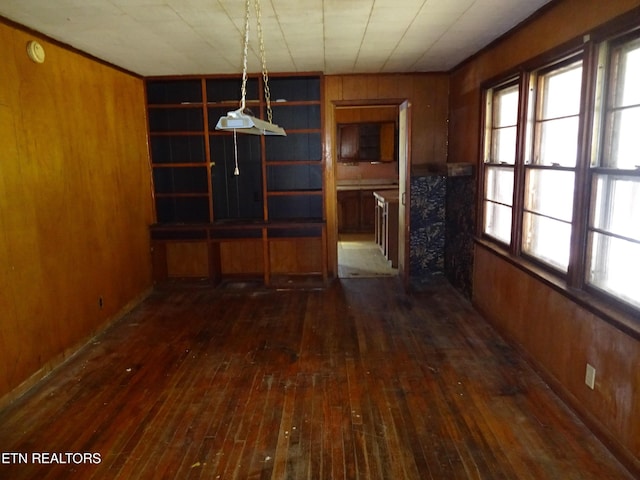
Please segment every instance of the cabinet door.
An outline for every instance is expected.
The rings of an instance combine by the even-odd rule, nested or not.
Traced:
[[[358,160],[359,138],[359,129],[357,125],[341,125],[339,128],[339,160],[343,161]]]
[[[376,123],[370,124],[362,124],[359,126],[358,149],[358,158],[363,161],[378,161],[380,158],[380,125]]]
[[[395,138],[395,124],[391,122],[382,123],[380,127],[380,161],[385,162],[391,162],[396,159]]]
[[[374,232],[375,226],[375,206],[376,202],[372,191],[361,191],[360,208],[361,208],[360,215],[360,231],[365,232]]]
[[[359,230],[360,222],[360,191],[345,191],[343,192],[338,192],[338,232],[355,232]]]

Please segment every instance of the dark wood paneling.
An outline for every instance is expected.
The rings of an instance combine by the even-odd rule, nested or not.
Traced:
[[[283,238],[269,240],[269,249],[271,269],[271,274],[290,274],[294,275],[299,274],[320,273],[323,271],[322,262],[322,242],[320,238]]]
[[[195,277],[206,278],[210,276],[209,267],[209,262],[208,243],[205,241],[187,241],[183,242],[168,242],[165,244],[166,268],[168,276],[180,278],[189,277]]]
[[[640,421],[636,413],[640,410],[640,396],[637,389],[638,381],[637,367],[640,363],[640,346],[639,342],[571,301],[545,284],[481,246],[477,246],[475,252],[473,301],[492,323],[507,337],[523,350],[570,405],[586,418],[605,440],[640,471]],[[596,383],[594,391],[585,386],[586,363],[596,367]]]
[[[263,242],[262,238],[242,238],[217,242],[212,248],[219,248],[220,252],[220,273],[223,275],[247,275],[263,274],[265,267]]]
[[[27,57],[25,46],[34,36],[0,22],[0,78],[0,157],[2,161],[0,180],[0,255],[3,267],[0,273],[0,307],[2,327],[0,338],[0,359],[5,367],[0,370],[0,398],[36,373],[43,374],[151,286],[150,244],[147,228],[152,219],[152,208],[142,80],[42,39],[46,57],[44,64],[36,64]]]

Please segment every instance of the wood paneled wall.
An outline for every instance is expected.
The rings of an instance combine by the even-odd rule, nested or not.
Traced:
[[[151,281],[148,226],[153,217],[147,147],[143,83],[140,79],[42,39],[47,58],[43,64],[36,64],[27,57],[26,45],[33,35],[0,20],[0,160],[0,404],[8,401],[55,365],[148,291]]]
[[[346,102],[354,104],[388,100],[395,105],[407,98],[412,104],[411,166],[430,164],[445,164],[447,159],[448,111],[448,75],[443,73],[422,74],[337,75],[325,76],[324,91],[325,104],[324,133],[324,144],[326,164],[325,173],[327,232],[328,258],[329,276],[335,276],[337,265],[337,221],[335,188],[336,182],[336,114],[335,105]]]
[[[337,109],[335,113],[335,119],[336,123],[362,123],[371,122],[398,121],[398,111],[397,106],[372,106],[370,107],[349,107]]]
[[[627,464],[635,467],[635,472],[640,472],[640,372],[640,342],[616,328],[514,265],[499,259],[488,249],[476,245],[474,265],[474,279],[473,304],[511,341],[518,345],[541,371],[554,388],[618,453],[629,458]],[[596,384],[593,391],[585,385],[586,363],[596,367]]]
[[[475,249],[473,301],[491,322],[523,349],[546,375],[548,379],[572,406],[600,432],[631,467],[640,472],[640,385],[640,342],[595,316],[529,274],[517,268],[491,251],[479,245]],[[639,1],[623,0],[566,0],[556,2],[533,20],[452,72],[450,80],[450,123],[449,162],[479,162],[481,83],[513,70],[520,64],[587,33],[595,27],[639,5]],[[585,384],[585,370],[587,361],[597,369],[596,390],[590,390]]]

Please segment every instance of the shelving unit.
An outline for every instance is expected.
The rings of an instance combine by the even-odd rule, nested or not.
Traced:
[[[269,81],[272,102],[273,122],[287,129],[287,137],[237,134],[239,176],[233,175],[235,160],[233,133],[214,130],[217,119],[238,107],[241,79],[235,76],[151,78],[147,80],[148,116],[157,223],[151,226],[154,255],[154,270],[157,281],[172,277],[206,277],[216,282],[229,278],[261,277],[266,285],[290,284],[297,278],[316,277],[326,281],[327,273],[322,141],[322,80],[320,75],[272,75]],[[262,76],[251,76],[247,83],[247,105],[256,117],[266,118]]]

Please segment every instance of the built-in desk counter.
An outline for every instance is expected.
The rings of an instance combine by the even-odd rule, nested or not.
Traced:
[[[388,179],[378,179],[380,180],[371,179],[369,180],[340,180],[337,182],[336,189],[338,192],[343,191],[353,191],[357,190],[374,191],[390,189],[398,189],[398,184],[397,180]]]

